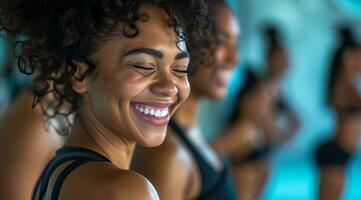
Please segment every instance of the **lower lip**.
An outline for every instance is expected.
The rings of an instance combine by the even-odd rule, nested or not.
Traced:
[[[164,117],[158,118],[154,116],[149,115],[145,115],[145,114],[139,111],[135,108],[133,106],[133,108],[139,117],[140,117],[147,122],[153,125],[160,126],[164,126],[168,124],[170,118],[168,114],[166,117]]]

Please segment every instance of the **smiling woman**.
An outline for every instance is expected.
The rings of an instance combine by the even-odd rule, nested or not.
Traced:
[[[33,85],[34,103],[42,106],[45,116],[49,119],[59,115],[75,114],[74,124],[65,146],[57,152],[56,156],[47,166],[38,182],[33,194],[33,199],[157,199],[157,194],[150,182],[140,175],[128,170],[130,161],[136,143],[149,147],[160,145],[165,138],[168,122],[173,113],[189,95],[188,71],[199,64],[206,48],[212,43],[212,28],[209,23],[208,6],[201,0],[185,0],[181,1],[171,0],[81,0],[77,1],[65,0],[23,0],[1,4],[0,28],[12,34],[26,35],[28,39],[22,43],[18,66],[21,71],[28,74],[37,74]]]

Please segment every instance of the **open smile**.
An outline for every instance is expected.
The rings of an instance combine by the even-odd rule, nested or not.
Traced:
[[[170,114],[171,106],[172,104],[151,103],[143,102],[138,102],[136,103],[131,103],[131,104],[138,116],[147,122],[153,125],[160,126],[162,126],[167,125],[170,119]]]

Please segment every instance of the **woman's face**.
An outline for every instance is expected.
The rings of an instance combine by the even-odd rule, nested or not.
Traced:
[[[214,63],[210,66],[200,66],[197,70],[195,75],[190,80],[192,88],[192,92],[200,96],[204,96],[215,99],[220,99],[224,97],[229,77],[233,69],[237,63],[239,58],[238,55],[237,46],[240,33],[238,23],[235,17],[232,13],[227,7],[223,6],[218,6],[217,11],[216,20],[218,31],[218,36],[219,44],[217,44],[214,54]]]
[[[156,146],[161,144],[165,138],[168,122],[171,116],[184,100],[188,97],[190,89],[186,73],[189,61],[189,56],[186,50],[182,51],[176,46],[176,35],[172,28],[167,25],[168,16],[160,9],[150,6],[143,6],[138,10],[149,15],[149,20],[145,22],[138,22],[139,33],[136,37],[130,38],[123,36],[122,32],[115,37],[105,42],[98,52],[95,54],[94,58],[97,62],[97,76],[93,80],[88,78],[88,90],[87,94],[93,114],[98,122],[108,130],[114,134],[130,141],[134,141],[144,146]],[[178,46],[185,47],[185,43]]]

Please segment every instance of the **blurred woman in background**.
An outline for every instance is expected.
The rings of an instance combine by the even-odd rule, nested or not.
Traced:
[[[7,109],[0,121],[0,199],[11,199],[15,200],[30,199],[32,191],[41,173],[51,158],[55,156],[56,150],[63,146],[65,139],[65,135],[61,134],[63,131],[56,131],[57,128],[63,129],[65,124],[59,119],[55,118],[51,120],[52,124],[43,117],[42,110],[39,105],[32,108],[32,103],[34,98],[31,90],[25,90],[20,95],[16,97]]]
[[[327,99],[330,106],[334,111],[336,115],[336,127],[335,132],[332,138],[319,146],[316,152],[316,157],[317,163],[320,169],[320,174],[319,193],[318,198],[321,200],[336,200],[340,199],[344,188],[346,175],[345,172],[348,162],[356,150],[361,129],[361,97],[358,82],[361,72],[361,47],[360,43],[356,42],[352,35],[351,30],[347,28],[339,29],[339,35],[341,39],[341,43],[333,57],[328,86],[328,94]]]
[[[217,40],[213,47],[209,49],[210,55],[207,59],[211,61],[210,64],[206,63],[200,66],[190,78],[191,88],[190,96],[181,108],[175,114],[171,122],[165,142],[159,147],[153,149],[137,148],[134,159],[132,164],[132,168],[149,178],[159,193],[161,199],[183,200],[188,199],[193,199],[216,200],[225,199],[229,200],[236,199],[236,193],[233,182],[226,163],[213,151],[205,139],[199,126],[197,120],[197,112],[199,103],[202,98],[220,99],[225,96],[228,80],[231,73],[238,60],[238,55],[237,48],[239,33],[239,29],[236,18],[228,6],[223,1],[215,0],[216,7],[215,12],[216,25],[215,32]]]
[[[20,73],[15,66],[15,62],[13,46],[16,38],[10,34],[3,33],[3,39],[6,39],[7,54],[2,77],[0,79],[5,83],[0,85],[5,87],[0,92],[2,97],[7,97],[8,105],[0,117],[0,199],[8,199],[17,200],[30,199],[33,188],[46,164],[55,154],[56,150],[62,146],[65,138],[62,130],[63,124],[59,119],[53,119],[51,124],[47,123],[38,104],[33,110],[32,105],[34,97],[30,89],[30,84],[26,76],[19,76]]]
[[[269,168],[268,154],[271,149],[280,145],[292,138],[297,131],[298,127],[298,121],[295,113],[283,102],[281,91],[281,85],[284,74],[288,67],[288,58],[287,53],[279,37],[279,34],[276,29],[272,27],[268,27],[265,32],[266,43],[268,47],[267,54],[267,68],[266,75],[263,79],[251,71],[251,67],[247,67],[246,82],[238,97],[237,104],[229,125],[224,134],[221,134],[213,143],[214,147],[219,154],[226,155],[231,159],[233,167],[233,173],[237,182],[239,199],[247,199],[251,200],[256,199],[261,193],[267,180]]]
[[[212,144],[218,153],[228,156],[232,164],[232,170],[237,185],[238,199],[245,199],[247,200],[256,199],[262,189],[266,177],[267,163],[264,158],[269,149],[269,139],[265,129],[265,123],[271,113],[272,105],[271,98],[268,92],[266,84],[253,73],[249,71],[246,78],[247,79],[243,89],[240,93],[236,108],[229,125],[224,134],[218,137]]]

